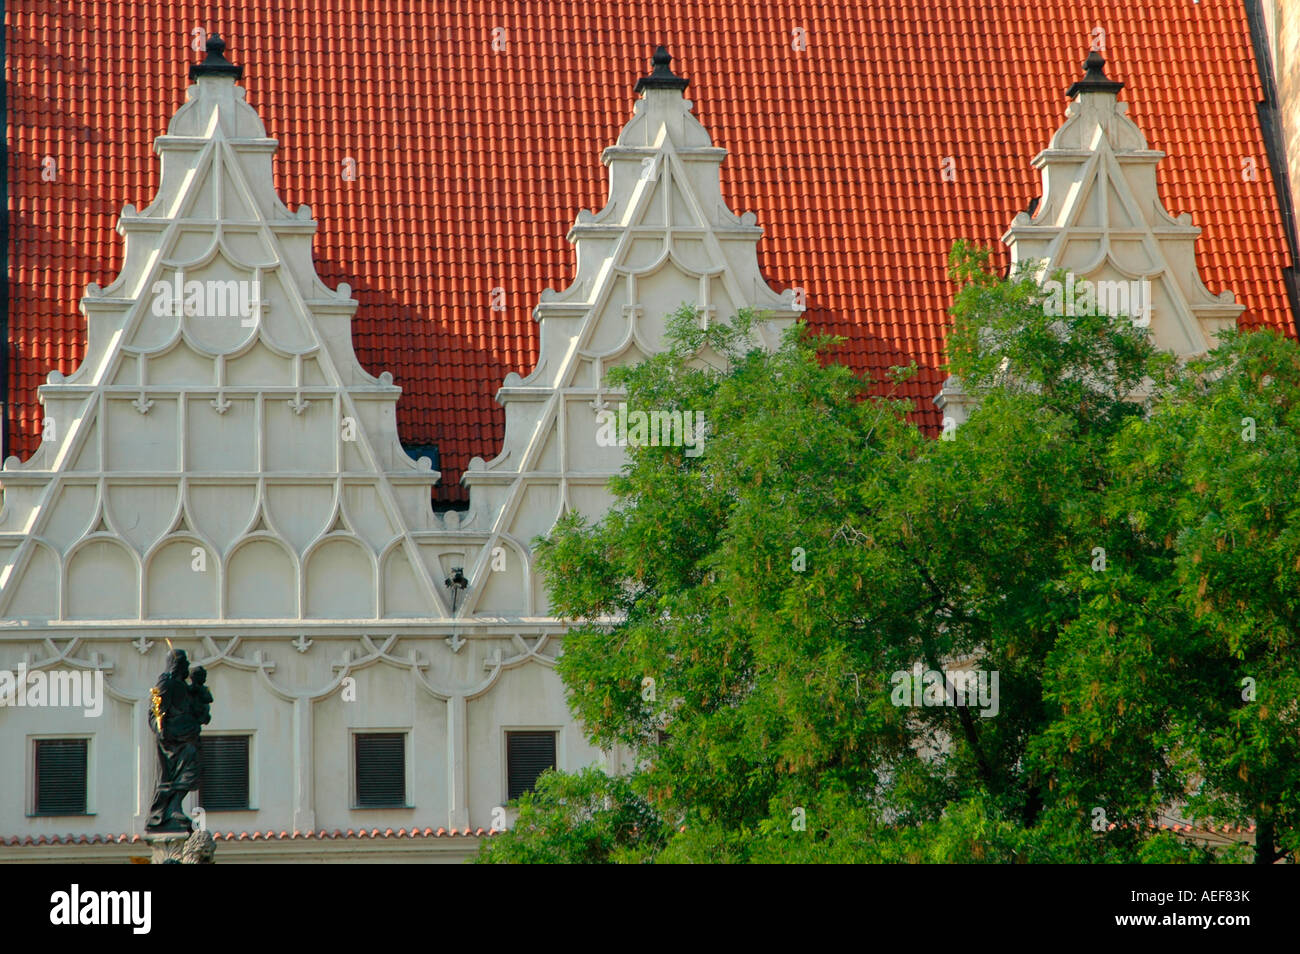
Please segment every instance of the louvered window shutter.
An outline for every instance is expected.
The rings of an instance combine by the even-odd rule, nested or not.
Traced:
[[[536,732],[507,732],[508,784],[508,799],[513,800],[532,789],[538,777],[545,771],[556,767],[556,735],[554,731]]]
[[[58,739],[54,740],[36,740],[35,745],[35,815],[81,815],[87,813],[87,739]]]
[[[355,735],[356,798],[358,807],[405,807],[406,790],[405,775],[405,733],[368,733]]]
[[[199,803],[207,811],[245,810],[249,808],[249,736],[245,735],[229,736],[201,736],[202,753],[201,757],[202,771],[199,792]]]

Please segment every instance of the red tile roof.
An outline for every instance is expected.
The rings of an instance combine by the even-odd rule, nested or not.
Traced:
[[[379,829],[300,831],[233,832],[212,832],[214,841],[277,840],[316,840],[464,837],[489,837],[501,833],[495,829],[416,828],[394,830],[390,828]],[[48,845],[144,843],[145,837],[137,833],[103,834],[88,834],[18,836],[0,837],[0,846],[19,847],[36,847]]]
[[[379,829],[300,831],[270,831],[212,832],[214,841],[267,841],[383,839],[408,838],[494,837],[503,831],[485,828],[464,829],[446,828]],[[95,834],[0,836],[0,847],[40,847],[49,845],[141,844],[146,841],[140,833]],[[1197,835],[1232,834],[1250,834],[1256,831],[1255,825],[1209,823],[1197,825],[1177,820],[1171,822],[1163,818],[1159,821],[1148,822],[1145,827]],[[1108,831],[1120,827],[1143,827],[1139,826],[1120,826],[1110,823]]]
[[[1064,96],[1098,27],[1104,28],[1109,75],[1128,84],[1122,96],[1153,147],[1169,152],[1158,173],[1164,204],[1203,227],[1198,260],[1210,291],[1230,289],[1247,308],[1242,323],[1292,329],[1282,274],[1290,259],[1256,110],[1262,97],[1244,7],[1238,0],[950,0],[832,0],[807,6],[783,0],[681,0],[660,6],[596,0],[574,5],[532,0],[416,0],[396,6],[382,0],[153,0],[68,6],[53,0],[9,4],[12,401],[11,447],[25,457],[39,444],[37,387],[50,369],[72,373],[84,350],[84,320],[76,306],[87,282],[109,285],[121,265],[122,242],[113,229],[123,204],[148,205],[159,181],[152,143],[183,99],[194,29],[220,32],[270,135],[280,139],[275,185],[287,204],[308,203],[320,225],[314,253],[323,280],[350,283],[360,303],[353,329],[359,360],[374,373],[390,369],[404,390],[397,417],[404,441],[440,445],[445,498],[464,499],[459,476],[471,456],[495,457],[505,420],[493,397],[507,372],[529,373],[539,350],[531,310],[545,287],[566,287],[575,269],[565,235],[579,210],[603,208],[607,186],[599,156],[631,115],[634,81],[646,72],[654,42],[667,43],[701,121],[730,153],[722,168],[724,195],[735,212],[754,211],[765,230],[759,261],[774,288],[804,287],[812,324],[848,337],[847,359],[860,370],[879,370],[915,359],[923,370],[910,387],[927,423],[936,425],[945,318],[954,290],[945,277],[946,255],[957,237],[993,244],[1041,186],[1030,162],[1063,120]],[[493,286],[506,289],[506,312],[488,309]],[[940,175],[945,156],[955,160],[955,182]],[[1255,159],[1259,179],[1242,178],[1246,159]],[[345,158],[356,160],[356,180],[342,177]]]

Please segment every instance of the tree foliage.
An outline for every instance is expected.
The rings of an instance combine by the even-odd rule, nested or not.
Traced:
[[[958,243],[950,267],[957,284],[948,367],[980,404],[949,440],[922,435],[897,391],[914,367],[869,382],[833,359],[838,341],[795,326],[774,351],[761,346],[752,313],[703,328],[689,305],[671,317],[668,350],[611,376],[631,407],[702,412],[710,425],[702,455],[677,447],[635,447],[612,486],[617,505],[594,525],[572,513],[537,547],[556,615],[576,621],[558,665],[573,711],[595,744],[634,751],[634,770],[612,781],[595,772],[550,776],[521,803],[520,823],[485,852],[485,861],[1236,861],[1241,851],[1162,833],[1153,823],[1171,807],[1204,821],[1258,824],[1261,862],[1296,851],[1300,797],[1297,623],[1300,575],[1297,499],[1300,348],[1273,333],[1227,334],[1212,354],[1184,366],[1153,346],[1147,331],[1121,315],[1052,315],[1032,274],[995,275],[987,252]],[[998,676],[996,706],[898,705],[898,674],[965,666]]]

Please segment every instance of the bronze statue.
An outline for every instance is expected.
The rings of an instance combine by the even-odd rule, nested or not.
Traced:
[[[208,724],[210,720],[210,705],[213,701],[213,697],[210,691],[206,687],[206,669],[201,666],[191,669],[189,693],[194,717],[200,726]]]
[[[181,808],[186,794],[198,785],[201,769],[200,730],[210,719],[209,709],[213,698],[206,686],[206,671],[201,667],[195,668],[192,683],[187,655],[184,650],[172,649],[167,655],[167,671],[161,675],[151,693],[149,721],[156,738],[160,767],[160,775],[146,828],[150,832],[193,832],[193,825]]]

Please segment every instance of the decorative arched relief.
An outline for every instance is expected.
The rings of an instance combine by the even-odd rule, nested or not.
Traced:
[[[328,532],[337,514],[337,498],[335,488],[328,485],[305,485],[297,483],[273,483],[266,486],[266,504],[273,523],[283,538],[292,544],[295,550],[301,554],[313,542]]]
[[[178,520],[181,504],[179,489],[175,483],[137,483],[107,484],[106,491],[107,516],[117,533],[141,553],[149,549]]]
[[[153,619],[217,619],[220,615],[221,561],[214,549],[192,534],[172,536],[162,541],[145,560],[145,596],[147,617]]]
[[[380,576],[383,587],[382,595],[383,601],[382,616],[393,618],[420,618],[432,611],[429,605],[421,600],[415,574],[403,541],[394,542],[383,556],[380,565]]]
[[[112,534],[95,532],[72,549],[66,559],[66,577],[63,587],[66,606],[65,617],[74,620],[106,620],[139,618],[140,568],[137,555]]]
[[[375,582],[377,575],[374,557],[357,538],[340,533],[333,534],[316,544],[304,557],[306,572],[306,615],[312,618],[369,619],[377,615]]]
[[[187,514],[191,526],[214,544],[221,554],[228,553],[238,538],[252,526],[259,516],[257,483],[247,482],[233,483],[189,482],[186,488]]]
[[[296,556],[276,537],[269,533],[259,533],[249,537],[235,548],[227,558],[226,579],[226,616],[233,619],[245,618],[262,619],[290,619],[298,617],[298,568]]]
[[[59,600],[61,589],[59,556],[54,548],[40,541],[34,541],[32,555],[28,569],[29,583],[13,602],[11,612],[17,618],[40,619],[56,619],[60,617]]]

